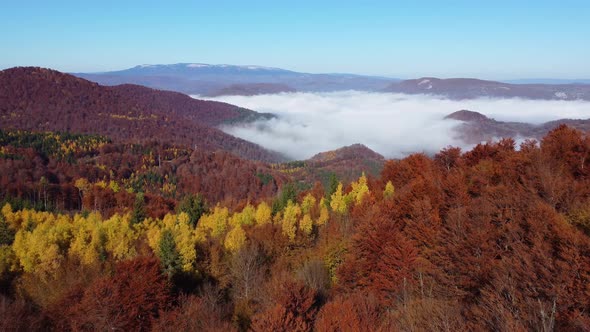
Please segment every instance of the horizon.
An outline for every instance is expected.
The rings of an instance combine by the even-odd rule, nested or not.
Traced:
[[[91,73],[127,69],[140,64],[207,63],[224,63],[236,65],[259,65],[309,73],[341,73],[398,78],[433,77],[469,77],[492,80],[537,79],[558,79],[573,80],[590,78],[590,66],[585,62],[590,54],[590,45],[583,42],[590,31],[586,18],[590,16],[590,5],[582,1],[572,0],[558,4],[547,1],[515,4],[507,0],[483,5],[460,0],[448,5],[429,0],[419,4],[376,1],[366,4],[343,4],[332,1],[319,3],[303,2],[293,6],[262,1],[247,4],[229,1],[217,3],[179,1],[172,4],[147,4],[137,1],[92,4],[67,1],[28,4],[14,3],[7,5],[0,15],[0,29],[13,32],[0,36],[0,42],[5,46],[0,58],[0,69],[18,66],[41,66],[67,72]]]

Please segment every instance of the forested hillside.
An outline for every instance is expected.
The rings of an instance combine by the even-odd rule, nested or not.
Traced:
[[[48,69],[32,67],[18,67],[0,71],[0,128],[11,129],[41,131],[56,131],[105,135],[117,141],[137,143],[153,140],[214,151],[220,150],[227,151],[246,159],[272,161],[282,161],[282,157],[257,145],[224,133],[215,127],[222,124],[249,121],[272,115],[258,113],[231,105],[217,102],[196,100],[180,93],[156,90],[134,85],[123,85],[111,87],[102,86],[76,77]]]
[[[0,162],[4,203],[0,215],[0,330],[148,330],[161,331],[200,330],[304,331],[487,330],[512,331],[584,330],[590,323],[590,138],[583,133],[562,125],[538,142],[528,141],[517,147],[512,139],[478,145],[467,153],[451,146],[432,157],[422,154],[386,161],[379,176],[362,176],[350,182],[337,179],[325,187],[318,181],[312,188],[289,182],[289,173],[224,154],[188,150],[160,143],[125,145],[100,136],[3,131],[1,138]]]

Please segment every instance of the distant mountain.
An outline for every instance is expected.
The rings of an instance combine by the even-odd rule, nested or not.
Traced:
[[[265,94],[273,94],[287,92],[296,92],[297,90],[290,87],[284,84],[272,83],[248,83],[244,84],[233,84],[207,95],[209,97],[213,97],[229,95],[234,95],[249,96]]]
[[[539,125],[517,122],[507,122],[497,121],[480,113],[466,110],[463,110],[448,114],[445,118],[464,122],[456,130],[459,139],[468,144],[475,144],[494,139],[510,137],[515,138],[529,138],[540,139],[545,136],[548,132],[563,124],[583,131],[590,132],[590,119],[583,120],[581,119],[563,119],[547,122]]]
[[[374,176],[378,176],[385,162],[385,158],[364,145],[360,144],[355,144],[334,150],[319,153],[307,160],[301,161],[293,161],[275,165],[274,168],[290,175],[295,181],[306,182],[313,185],[317,181],[321,182],[326,188],[329,184],[331,175],[335,174],[340,181],[347,182],[354,181],[363,173]]]
[[[578,84],[563,85],[531,84],[511,84],[493,81],[489,81],[467,78],[460,78],[442,79],[430,77],[419,78],[393,83],[383,91],[390,92],[412,94],[419,94],[438,95],[453,99],[496,98],[515,98],[553,100],[590,100],[590,85]]]
[[[251,84],[255,83],[276,84],[283,84],[299,91],[316,91],[320,92],[346,90],[380,91],[398,79],[348,74],[318,74],[302,73],[278,68],[255,66],[215,65],[196,63],[180,63],[167,65],[142,65],[123,70],[99,73],[75,73],[74,75],[105,85],[130,84],[137,84],[160,89],[180,92],[188,94],[208,95],[217,94],[219,90],[235,84]]]
[[[355,144],[330,151],[318,153],[307,161],[318,164],[323,163],[332,163],[341,161],[362,160],[384,160],[384,157],[365,146],[364,144]]]
[[[505,83],[516,84],[550,84],[554,85],[565,84],[590,84],[590,79],[563,79],[541,78],[536,79],[524,79],[504,80],[501,81]]]
[[[140,142],[154,140],[204,149],[209,151],[222,150],[230,152],[244,158],[268,161],[279,161],[284,159],[280,155],[270,152],[255,144],[229,135],[216,128],[221,124],[251,121],[272,115],[259,113],[228,104],[218,102],[197,100],[180,93],[161,91],[135,85],[124,85],[109,87],[102,86],[77,77],[52,70],[33,67],[20,67],[0,71],[0,127],[7,129],[17,129],[37,131],[63,131],[81,133],[101,134],[120,141]]]

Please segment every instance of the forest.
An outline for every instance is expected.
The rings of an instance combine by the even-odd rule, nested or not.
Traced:
[[[48,131],[1,130],[0,139],[0,330],[49,330],[72,331],[100,330],[185,331],[443,331],[471,330],[516,331],[586,330],[590,320],[590,135],[562,125],[539,141],[528,140],[518,146],[512,138],[480,144],[468,152],[451,146],[434,155],[414,154],[399,160],[385,160],[379,174],[368,169],[351,180],[333,173],[322,181],[295,179],[289,167],[245,160],[226,152],[189,148],[167,142],[117,142],[106,136]]]

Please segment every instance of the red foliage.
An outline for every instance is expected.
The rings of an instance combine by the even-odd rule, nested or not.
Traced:
[[[142,257],[117,264],[113,275],[96,280],[85,290],[79,301],[68,308],[69,313],[66,317],[68,326],[74,330],[101,330],[105,329],[140,330],[147,330],[160,313],[170,305],[169,288],[168,281],[160,270],[160,263],[156,258]],[[69,298],[75,301],[78,297]]]
[[[254,331],[311,331],[313,327],[313,323],[318,309],[318,300],[316,291],[306,287],[303,283],[291,281],[287,281],[275,296],[276,305],[264,312],[258,314],[253,317],[251,329]]]

